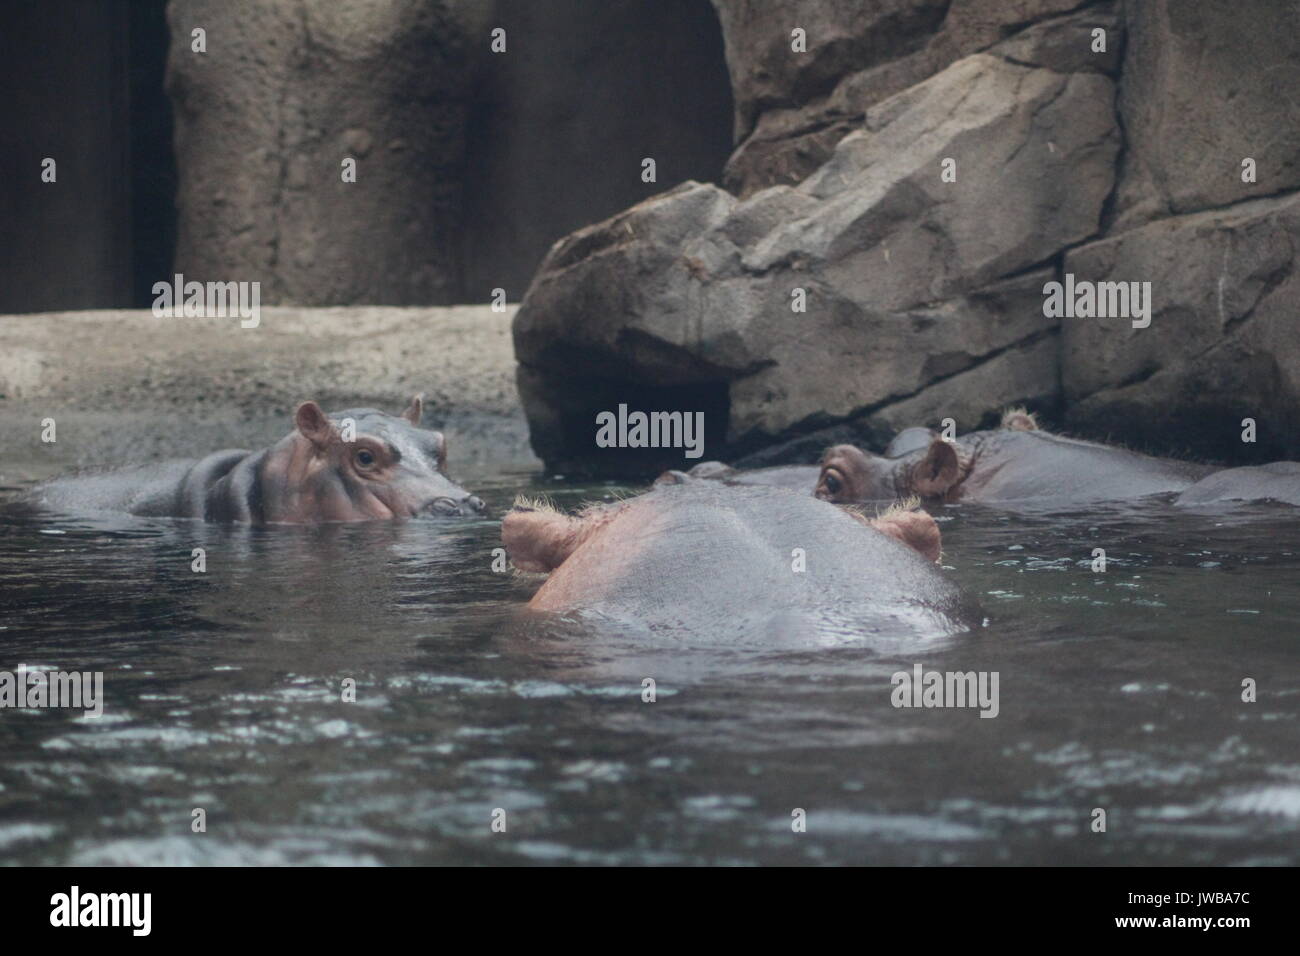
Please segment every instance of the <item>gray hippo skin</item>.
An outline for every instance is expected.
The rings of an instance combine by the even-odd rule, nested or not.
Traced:
[[[1123,449],[1057,436],[1042,431],[1005,428],[970,433],[951,442],[935,437],[926,447],[892,459],[870,455],[851,445],[834,446],[825,453],[815,493],[821,499],[842,504],[913,496],[940,501],[1012,502],[1025,501],[1076,503],[1139,498],[1150,495],[1180,493],[1212,471],[1208,466],[1151,457]]]
[[[1177,506],[1191,507],[1241,501],[1271,501],[1300,506],[1300,462],[1283,461],[1259,466],[1238,467],[1214,472],[1183,491],[1174,502]]]
[[[883,452],[883,457],[890,458],[897,458],[927,448],[936,436],[934,431],[926,427],[914,426],[902,430],[892,439]]]
[[[822,469],[820,465],[782,465],[742,471],[718,461],[707,461],[696,465],[686,472],[674,470],[665,472],[655,481],[655,485],[680,484],[692,479],[718,480],[731,485],[749,485],[782,488],[807,493],[816,487]],[[883,453],[885,458],[895,458],[927,447],[936,435],[930,428],[912,427],[901,431],[891,441]]]
[[[665,472],[656,479],[654,485],[679,484],[694,480],[716,480],[728,485],[774,487],[807,493],[815,486],[820,470],[818,465],[782,465],[741,471],[718,461],[701,462],[686,472],[674,470]]]
[[[295,412],[295,430],[272,447],[258,451],[226,450],[195,461],[176,461],[105,474],[59,479],[37,489],[34,504],[63,512],[123,511],[142,516],[198,518],[213,522],[280,523],[296,524],[402,518],[424,514],[465,515],[485,513],[484,503],[445,476],[446,444],[443,434],[418,427],[424,406],[419,395],[399,417],[371,409],[352,409],[328,415],[313,401],[302,403]],[[350,418],[356,427],[350,441],[343,439],[342,423]]]
[[[872,635],[909,638],[963,631],[979,620],[978,609],[936,566],[940,543],[938,525],[924,512],[893,510],[872,521],[804,494],[755,486],[727,487],[709,480],[657,487],[642,496],[568,516],[544,507],[515,508],[503,519],[502,540],[513,563],[521,570],[551,572],[528,606],[536,611],[585,612],[646,628],[662,637],[703,642],[751,642],[803,646],[857,641]],[[797,548],[802,550],[805,571],[795,571]]]

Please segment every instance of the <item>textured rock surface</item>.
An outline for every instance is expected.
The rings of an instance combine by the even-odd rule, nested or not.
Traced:
[[[1126,152],[1118,199],[1120,229],[1166,215],[1190,212],[1300,187],[1300,30],[1300,3],[1295,0],[1239,0],[1230,4],[1209,0],[1142,0],[1125,5],[1131,40],[1126,53],[1121,100],[1122,121],[1126,132]],[[1257,165],[1257,182],[1242,183],[1242,160],[1253,157]]]
[[[749,465],[813,459],[824,444],[843,440],[879,445],[899,427],[953,418],[964,429],[990,424],[998,406],[1025,401],[1090,437],[1119,439],[1158,450],[1240,462],[1300,456],[1300,334],[1285,310],[1299,299],[1293,276],[1300,180],[1300,46],[1296,0],[1228,5],[1205,0],[1093,3],[1070,0],[889,0],[770,5],[756,0],[712,0],[721,20],[735,97],[735,149],[721,190],[689,183],[561,241],[540,270],[515,322],[520,382],[538,454],[567,468],[628,468],[641,462],[594,451],[589,415],[616,402],[706,410],[713,419],[709,456],[740,456]],[[1084,281],[1150,281],[1155,315],[1150,329],[1133,329],[1131,319],[1044,318],[1044,284],[1070,273]],[[1242,418],[1257,421],[1257,442],[1241,442]],[[790,311],[794,290],[806,290],[807,313]],[[1242,182],[1242,159],[1257,163],[1257,182]],[[795,28],[806,31],[807,53],[790,50]],[[956,160],[956,182],[940,180],[940,163]]]
[[[1229,459],[1261,461],[1292,456],[1300,443],[1300,327],[1295,310],[1300,300],[1300,279],[1295,266],[1300,237],[1300,194],[1285,197],[1251,200],[1231,207],[1166,219],[1081,247],[1065,257],[1064,269],[1082,280],[1151,281],[1155,304],[1149,328],[1136,328],[1126,319],[1062,319],[1062,369],[1069,424],[1085,432],[1113,431],[1152,447]],[[1242,418],[1257,419],[1257,441],[1252,445],[1241,442]]]
[[[1115,72],[1122,34],[1111,4],[1082,4],[1075,0],[824,0],[800,5],[796,12],[759,0],[713,0],[723,26],[736,103],[735,134],[738,146],[726,167],[724,185],[743,197],[769,185],[798,183],[828,158],[837,141],[859,125],[867,109],[886,98],[928,78],[963,57],[990,48],[1028,24],[1042,23],[1037,33],[1019,40],[1000,54],[1063,71],[1087,69]],[[1095,54],[1076,41],[1098,26],[1109,31],[1107,53]],[[807,53],[791,50],[791,30],[797,26],[807,32]],[[1082,5],[1086,9],[1067,17],[1057,16]]]
[[[430,304],[454,301],[459,289],[459,223],[467,95],[466,27],[453,0],[393,0],[377,4],[344,4],[329,0],[174,0],[167,9],[172,32],[167,85],[174,107],[179,178],[176,270],[198,280],[262,281],[263,302],[310,305],[346,302]],[[191,52],[191,30],[206,30],[207,53]],[[342,182],[343,159],[357,160],[356,183]]]
[[[868,111],[863,129],[844,139],[824,167],[796,188],[776,187],[739,202],[716,187],[690,183],[558,243],[536,278],[515,323],[515,342],[536,451],[562,469],[624,465],[616,455],[592,456],[589,416],[625,386],[662,390],[640,398],[703,402],[715,416],[725,407],[729,426],[710,435],[733,451],[872,413],[1010,352],[1020,352],[1025,374],[995,379],[1040,397],[1055,395],[1057,369],[1040,343],[1054,334],[1054,321],[1043,317],[1041,288],[1052,273],[1032,268],[1057,251],[1093,235],[1109,192],[1118,143],[1111,81],[1103,75],[1027,68],[990,55],[975,55]],[[952,414],[972,423],[1011,394],[997,386],[976,405],[952,408]],[[941,181],[941,161],[957,160],[957,182]],[[796,289],[806,290],[807,312],[791,311]]]
[[[730,151],[731,96],[716,15],[704,0],[475,0],[492,11],[489,27],[506,30],[507,53],[481,55],[474,83],[466,157],[463,226],[465,301],[489,301],[492,288],[505,288],[510,301],[518,301],[552,243],[575,229],[606,218],[682,180],[716,181]],[[657,160],[657,183],[642,182],[641,163],[647,156]]]

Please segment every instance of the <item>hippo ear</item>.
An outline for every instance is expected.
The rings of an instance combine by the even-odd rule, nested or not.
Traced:
[[[944,495],[960,481],[961,469],[958,454],[952,443],[937,437],[930,445],[921,459],[912,468],[910,474],[910,490],[916,494],[926,497],[938,497]]]
[[[583,538],[584,522],[580,519],[567,516],[549,508],[518,505],[503,518],[501,530],[502,541],[511,562],[520,570],[534,572],[549,572],[564,562]]]
[[[326,414],[315,401],[308,401],[299,405],[295,413],[295,423],[298,431],[318,448],[324,448],[330,444],[335,434],[333,426]]]
[[[941,554],[941,537],[939,528],[934,518],[926,512],[895,509],[891,509],[879,517],[869,522],[870,526],[910,546],[930,561],[939,562]]]
[[[423,393],[417,393],[412,398],[407,408],[400,415],[409,422],[414,425],[419,426],[422,420],[424,403],[424,397]]]
[[[1021,431],[1030,431],[1039,430],[1036,416],[1023,407],[1016,407],[1005,411],[1001,420],[1001,428],[1008,430]]]
[[[436,447],[437,469],[445,473],[447,460],[447,442],[445,436],[442,432],[435,432],[436,438]]]

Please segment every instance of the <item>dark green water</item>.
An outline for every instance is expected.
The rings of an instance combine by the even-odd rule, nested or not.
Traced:
[[[0,508],[0,671],[27,666],[104,671],[106,707],[98,721],[64,711],[0,710],[0,862],[27,864],[853,863],[1244,864],[1300,863],[1300,516],[1266,506],[1229,514],[1187,514],[1150,504],[1077,514],[1014,515],[967,507],[941,512],[947,571],[981,599],[989,624],[976,632],[906,650],[865,646],[801,652],[648,644],[645,637],[522,626],[515,618],[538,581],[491,570],[500,527],[493,521],[254,529],[128,518],[70,518]],[[919,662],[927,669],[1000,673],[1000,716],[981,720],[974,710],[892,708],[890,676]],[[528,477],[467,480],[499,514]],[[561,505],[602,496],[609,488],[551,488]],[[1090,571],[1092,548],[1108,550],[1107,573]],[[1095,807],[1107,809],[1107,833],[1089,832]],[[190,571],[193,547],[207,550],[207,573]],[[641,679],[656,678],[659,699],[642,703]],[[1242,679],[1258,681],[1258,702],[1241,702]],[[193,808],[207,810],[207,833],[191,833]],[[807,832],[791,832],[792,809],[807,810]],[[506,810],[506,832],[491,832],[493,809]],[[356,703],[341,701],[344,679],[356,680]]]

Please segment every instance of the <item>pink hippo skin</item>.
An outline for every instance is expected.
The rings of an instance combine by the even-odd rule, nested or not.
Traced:
[[[418,395],[400,417],[369,409],[353,409],[328,415],[313,401],[302,403],[295,412],[295,430],[272,447],[259,451],[233,450],[218,452],[196,461],[178,461],[98,475],[59,479],[38,489],[35,504],[59,511],[124,511],[144,516],[201,518],[213,522],[288,523],[346,522],[431,515],[469,515],[485,513],[484,503],[445,476],[446,443],[442,433],[419,427],[424,404]],[[339,426],[347,418],[355,424],[355,434],[346,442]]]
[[[756,486],[727,487],[711,480],[656,487],[644,495],[570,516],[545,508],[515,508],[502,522],[502,540],[513,563],[521,570],[551,573],[529,604],[534,611],[585,612],[648,630],[661,638],[803,645],[851,642],[869,635],[912,636],[961,631],[979,619],[978,610],[936,566],[941,539],[934,519],[923,512],[893,511],[873,520],[790,491]]]

